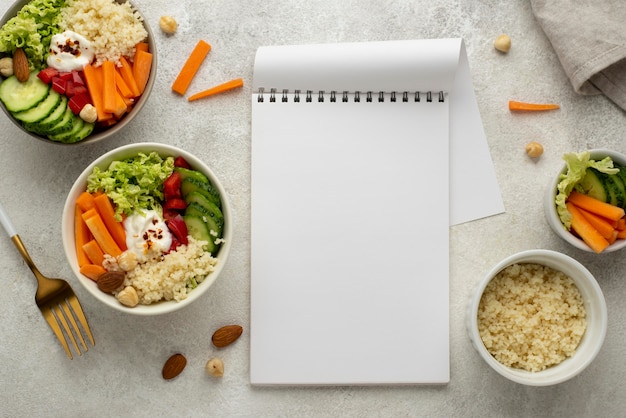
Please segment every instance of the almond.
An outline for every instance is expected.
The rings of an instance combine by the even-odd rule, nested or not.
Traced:
[[[100,290],[106,293],[112,293],[119,288],[123,284],[125,277],[125,273],[120,271],[108,271],[99,276],[97,281],[97,285]]]
[[[187,361],[186,357],[182,354],[178,353],[171,356],[166,362],[163,367],[162,371],[162,375],[163,379],[168,380],[172,379],[178,376],[184,369],[186,367]]]
[[[241,335],[243,331],[242,327],[238,325],[229,325],[222,327],[215,331],[212,337],[212,341],[215,347],[222,348],[227,346],[231,344],[237,340]]]
[[[27,57],[22,48],[17,48],[14,53],[13,60],[13,72],[17,79],[21,82],[25,82],[29,79],[30,73],[29,65]]]

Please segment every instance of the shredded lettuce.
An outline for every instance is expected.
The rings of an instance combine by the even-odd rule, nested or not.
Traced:
[[[555,201],[559,217],[565,228],[569,230],[571,226],[571,216],[566,207],[566,200],[570,193],[585,176],[588,168],[593,168],[603,173],[610,174],[615,174],[619,172],[619,169],[614,167],[614,163],[610,157],[606,157],[600,161],[592,160],[589,150],[578,153],[566,153],[563,157],[566,163],[566,171],[560,175]]]
[[[96,166],[87,179],[87,191],[91,193],[102,191],[114,202],[116,212],[115,216],[118,221],[122,221],[122,214],[128,216],[136,212],[141,213],[145,210],[154,210],[161,214],[162,210],[161,203],[164,199],[163,190],[163,182],[172,174],[174,167],[174,157],[162,158],[158,153],[153,152],[149,154],[140,153],[134,157],[119,161],[113,161],[105,171]]]
[[[27,56],[31,70],[42,67],[49,52],[49,47],[52,36],[60,31],[59,24],[61,8],[65,6],[65,0],[33,0],[28,3],[0,29],[0,52],[12,55],[17,48],[22,48]]]

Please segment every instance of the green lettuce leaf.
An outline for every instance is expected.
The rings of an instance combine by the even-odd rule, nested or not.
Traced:
[[[563,157],[566,163],[566,169],[564,173],[560,174],[555,201],[559,217],[565,228],[569,230],[571,226],[571,216],[566,207],[566,202],[567,198],[571,192],[581,180],[585,177],[587,169],[591,167],[601,172],[608,174],[615,174],[619,172],[619,168],[614,168],[614,163],[610,157],[606,157],[600,161],[592,160],[589,150],[578,153],[566,153]]]
[[[45,61],[49,52],[49,47],[52,36],[60,31],[58,24],[60,17],[60,9],[65,6],[65,0],[32,0],[4,25],[0,29],[0,52],[11,56],[17,48],[22,48],[27,56],[31,70],[41,68]]]
[[[161,203],[164,199],[163,190],[163,182],[172,174],[174,167],[174,161],[172,157],[162,158],[156,151],[149,154],[140,153],[136,156],[125,160],[112,162],[106,170],[95,167],[92,173],[87,178],[87,191],[91,193],[99,191],[104,192],[114,203],[116,211],[116,220],[122,221],[122,214],[128,216],[136,212],[141,213],[145,210],[154,210],[161,214],[162,210]]]

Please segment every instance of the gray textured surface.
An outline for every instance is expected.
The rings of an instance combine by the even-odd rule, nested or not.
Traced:
[[[562,153],[604,146],[624,152],[626,114],[603,96],[583,97],[575,94],[552,48],[534,18],[528,1],[389,0],[385,1],[275,1],[136,0],[157,35],[159,65],[156,86],[142,114],[122,134],[108,142],[71,148],[47,144],[27,138],[2,115],[0,122],[0,163],[3,175],[0,198],[36,263],[44,273],[69,279],[78,292],[94,331],[97,345],[85,355],[69,362],[34,305],[35,280],[6,235],[0,241],[1,293],[0,416],[533,416],[623,416],[626,405],[625,325],[626,316],[623,254],[590,255],[570,248],[550,231],[543,216],[541,200],[547,181],[561,165]],[[211,331],[226,323],[249,324],[250,92],[254,54],[258,46],[271,44],[423,38],[463,37],[466,43],[480,109],[507,213],[451,228],[451,383],[436,387],[252,388],[248,381],[248,332],[233,346],[219,352],[210,345]],[[233,251],[224,275],[205,298],[184,310],[165,317],[147,318],[128,317],[101,305],[80,288],[64,258],[60,235],[60,213],[73,180],[91,160],[113,147],[136,141],[157,141],[184,147],[208,163],[222,180],[233,202],[236,226]],[[609,322],[606,342],[595,362],[577,378],[552,388],[528,388],[506,381],[486,366],[471,347],[464,329],[464,308],[472,287],[492,265],[512,253],[531,248],[555,249],[577,258],[595,274],[608,302]],[[245,89],[194,104],[172,94],[169,87],[187,55],[200,37],[212,44],[213,50],[190,88],[191,93],[240,75],[248,83]],[[545,114],[515,115],[508,112],[507,99],[559,102],[563,109]],[[166,358],[175,351],[186,353],[188,368],[174,381],[164,382],[159,374]],[[224,358],[227,373],[220,381],[205,376],[204,363],[214,354]],[[158,31],[158,18],[167,13],[179,21],[179,32],[169,38]],[[513,47],[505,56],[492,49],[493,39],[504,31],[512,37]],[[537,162],[526,157],[523,146],[532,139],[544,144],[546,152]],[[373,367],[384,367],[384,358],[372,358]],[[0,13],[8,8],[8,1],[2,1]]]

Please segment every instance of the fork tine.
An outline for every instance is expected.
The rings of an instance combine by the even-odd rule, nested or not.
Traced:
[[[59,305],[62,307],[65,314],[71,325],[74,332],[78,337],[85,351],[89,350],[88,349],[86,345],[82,334],[67,303],[65,302],[64,302]]]
[[[55,305],[53,310],[62,326],[69,338],[78,354],[81,355],[81,351],[77,344],[73,334],[70,329],[65,317],[59,305]]]
[[[45,307],[40,309],[44,317],[62,345],[66,353],[70,359],[74,359],[72,355],[66,340],[56,318],[52,312],[50,308]]]
[[[72,308],[74,314],[82,325],[84,331],[85,331],[91,342],[91,344],[95,346],[95,342],[91,331],[79,301],[76,295],[72,294],[66,299]]]

